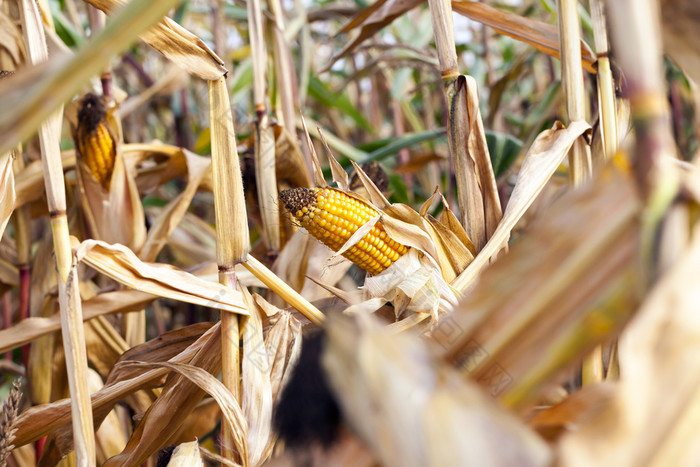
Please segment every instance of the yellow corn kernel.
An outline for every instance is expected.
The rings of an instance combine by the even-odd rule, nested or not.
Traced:
[[[80,103],[80,109],[78,113],[78,124],[74,136],[78,155],[82,163],[89,169],[93,177],[108,191],[116,156],[116,144],[109,130],[106,120],[106,110],[102,101],[99,97],[93,94],[87,94]]]
[[[353,233],[372,218],[380,215],[375,209],[341,191],[331,188],[296,188],[281,191],[280,199],[285,206],[308,232],[334,251],[338,251]],[[387,235],[381,222],[377,222],[365,236],[342,255],[373,275],[381,273],[408,251],[408,248],[392,239]]]

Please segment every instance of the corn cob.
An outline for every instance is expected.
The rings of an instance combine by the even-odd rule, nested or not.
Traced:
[[[93,94],[87,94],[80,103],[81,107],[78,114],[78,124],[75,137],[79,158],[87,167],[95,179],[108,191],[116,155],[116,145],[107,125],[105,108],[101,99]]]
[[[379,214],[374,208],[338,190],[330,188],[296,188],[281,191],[280,199],[287,209],[309,233],[334,251],[338,251],[361,226]],[[367,234],[342,255],[371,274],[378,275],[409,250],[406,247],[388,236],[381,222],[377,222]]]

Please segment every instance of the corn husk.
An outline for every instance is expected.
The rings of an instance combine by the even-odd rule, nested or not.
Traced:
[[[200,454],[198,441],[194,441],[183,443],[177,446],[173,452],[169,462],[167,463],[168,467],[203,467],[204,465],[201,454]]]

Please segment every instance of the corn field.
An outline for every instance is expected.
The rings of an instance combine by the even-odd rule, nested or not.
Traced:
[[[0,457],[0,466],[568,466],[700,466],[700,247],[700,123],[700,3],[692,0],[427,0],[323,1],[281,0],[0,0]]]

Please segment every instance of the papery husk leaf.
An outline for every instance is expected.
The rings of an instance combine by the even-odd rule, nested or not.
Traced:
[[[454,233],[452,229],[431,216],[425,218],[433,229],[432,234],[433,238],[439,239],[443,249],[450,261],[453,271],[457,274],[461,273],[474,259],[473,254],[458,235]],[[455,278],[449,279],[444,274],[445,268],[443,268],[443,276],[449,283]],[[461,225],[458,224],[460,229]]]
[[[443,209],[438,218],[441,224],[453,234],[458,237],[464,246],[468,249],[472,256],[476,256],[476,250],[473,244],[469,238],[466,232],[455,215],[450,209],[446,199],[441,194],[442,205],[443,203]]]
[[[249,317],[242,319],[240,325],[240,330],[242,343],[241,364],[241,377],[242,409],[247,425],[247,444],[248,456],[244,462],[253,465],[260,465],[269,455],[269,446],[272,433],[272,411],[273,407],[270,377],[270,363],[263,337],[263,329],[260,309],[256,306],[255,302],[247,290],[242,289],[243,297],[250,311]]]
[[[80,193],[83,210],[91,237],[110,243],[120,243],[136,251],[140,249],[146,237],[143,208],[135,180],[135,168],[128,165],[121,152],[118,116],[115,111],[108,111],[105,123],[110,130],[116,143],[116,151],[113,169],[107,191],[95,177],[86,164],[79,161],[77,167]]]
[[[363,288],[371,298],[381,297],[383,301],[393,301],[397,320],[406,311],[418,313],[430,313],[436,321],[439,311],[444,313],[451,310],[458,302],[455,293],[443,278],[440,270],[425,263],[416,249],[411,249],[383,272],[375,276],[368,277],[365,281]],[[382,306],[381,300],[375,304]],[[364,302],[356,307],[365,306]]]
[[[327,326],[327,341],[321,361],[332,389],[340,404],[344,417],[358,436],[367,444],[380,462],[385,465],[419,466],[430,465],[462,465],[466,464],[548,466],[552,458],[549,447],[530,430],[498,406],[476,386],[460,377],[453,369],[435,360],[420,340],[408,334],[394,334],[380,326],[371,316],[361,313],[353,319],[334,315]]]
[[[613,398],[604,412],[580,425],[579,429],[565,436],[560,445],[560,452],[564,465],[576,466],[583,465],[595,457],[595,463],[602,466],[663,465],[691,466],[697,462],[699,451],[695,441],[700,420],[700,372],[699,347],[700,325],[697,313],[697,304],[700,299],[698,283],[700,259],[700,236],[696,230],[689,246],[674,265],[664,273],[652,289],[635,318],[620,337],[618,345],[619,352],[620,378]]]
[[[499,33],[530,44],[540,51],[556,58],[560,58],[558,31],[556,27],[552,25],[495,8],[487,4],[471,1],[452,1],[452,9],[463,16],[491,27]],[[586,42],[581,39],[581,66],[591,73],[597,73],[594,64],[596,57]]]
[[[193,441],[179,444],[173,452],[170,460],[167,465],[169,467],[203,467],[204,465],[201,454],[200,454],[198,441]]]
[[[168,17],[164,17],[162,21],[141,35],[143,40],[170,60],[194,76],[207,80],[216,80],[227,73],[224,63],[201,39]],[[115,11],[124,6],[126,2],[122,0],[88,0],[88,3],[110,15]]]
[[[301,352],[302,338],[302,325],[289,311],[279,310],[277,314],[268,318],[272,324],[265,338],[265,347],[270,363],[270,376],[272,400],[277,401],[279,395],[288,380]],[[264,299],[256,294],[254,298],[258,304]]]
[[[203,280],[171,266],[155,263],[145,263],[139,260],[132,251],[121,245],[112,245],[96,240],[89,240],[75,245],[77,259],[122,284],[131,288],[155,295],[245,315],[248,314],[239,292],[227,288],[221,285]]]
[[[464,290],[485,265],[489,263],[507,243],[511,231],[542,190],[571,147],[574,141],[591,127],[585,122],[572,122],[568,128],[564,129],[558,123],[553,130],[547,130],[539,135],[528,152],[521,168],[518,179],[512,193],[502,219],[493,235],[471,264],[451,283],[457,290]]]
[[[458,203],[460,210],[462,225],[477,251],[481,250],[493,234],[502,216],[501,208],[479,108],[476,80],[469,76],[461,75],[445,87],[450,107],[448,126],[448,140],[452,156],[457,184]]]

